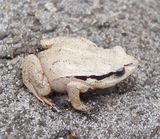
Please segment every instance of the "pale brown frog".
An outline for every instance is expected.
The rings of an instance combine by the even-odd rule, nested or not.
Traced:
[[[42,40],[41,43],[42,48],[46,49],[38,54],[37,56],[32,54],[26,57],[23,66],[22,75],[24,83],[31,92],[44,104],[51,106],[54,106],[54,103],[48,98],[46,96],[55,91],[58,92],[67,92],[72,105],[76,109],[82,111],[87,111],[88,107],[84,103],[80,101],[80,93],[84,93],[91,89],[108,88],[113,86],[125,79],[130,75],[137,69],[138,65],[138,61],[133,56],[127,55],[125,51],[119,46],[110,49],[106,49],[102,48],[96,46],[96,44],[84,38],[78,37],[57,37],[52,39],[46,40]]]

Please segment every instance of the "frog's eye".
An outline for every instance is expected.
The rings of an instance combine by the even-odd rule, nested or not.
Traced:
[[[117,76],[122,76],[125,72],[125,68],[123,67],[119,69],[115,72],[116,77]]]

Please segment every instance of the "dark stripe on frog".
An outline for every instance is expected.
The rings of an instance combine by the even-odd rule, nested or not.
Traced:
[[[125,70],[124,66],[123,68],[118,69],[114,74],[119,77],[120,76],[124,75],[125,71]]]
[[[75,76],[75,78],[83,80],[87,80],[87,78],[96,79],[97,80],[101,80],[105,79],[105,78],[110,76],[113,75],[120,77],[120,76],[124,75],[125,71],[125,68],[124,67],[119,69],[115,72],[111,72],[108,74],[103,75],[99,76],[94,75],[88,76]]]

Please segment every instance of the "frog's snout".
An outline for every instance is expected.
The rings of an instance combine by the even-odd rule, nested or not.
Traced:
[[[127,75],[128,73],[129,75],[133,73],[133,72],[137,70],[139,64],[138,60],[134,58],[135,59],[131,61],[133,62],[126,65],[124,65],[124,67]]]

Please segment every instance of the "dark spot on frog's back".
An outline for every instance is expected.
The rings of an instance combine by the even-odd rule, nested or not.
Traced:
[[[53,62],[52,65],[56,64],[56,63],[60,61],[58,60],[57,60]]]

